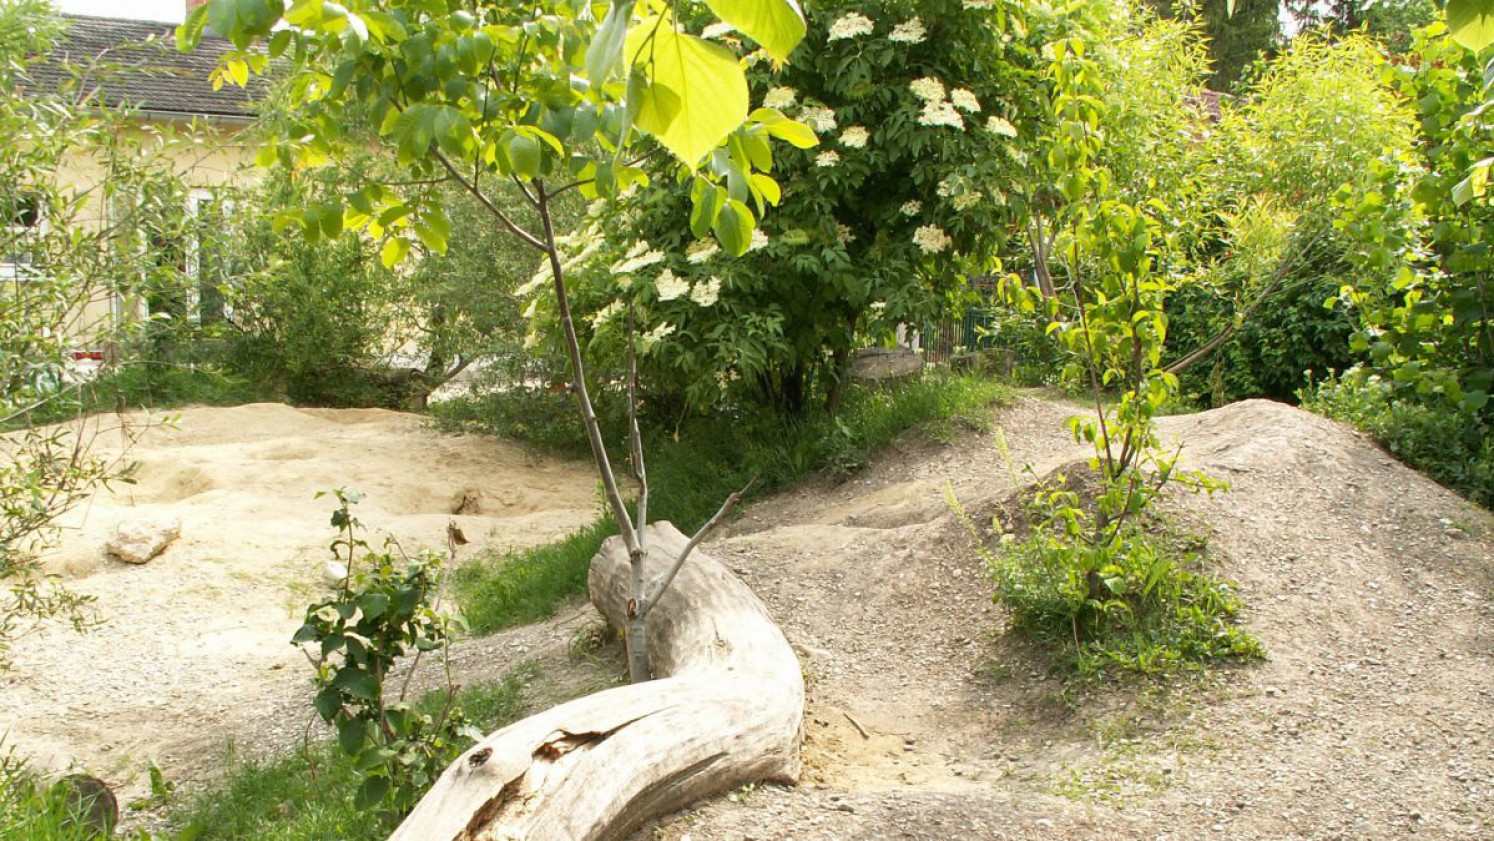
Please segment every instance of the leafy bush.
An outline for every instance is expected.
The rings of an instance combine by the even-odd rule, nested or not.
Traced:
[[[1084,498],[1062,473],[1051,484],[1037,489],[1022,516],[1028,524],[1025,538],[1002,528],[1023,524],[992,522],[1002,536],[997,549],[981,549],[996,587],[996,601],[1008,608],[1012,628],[1053,649],[1082,675],[1092,675],[1111,667],[1150,674],[1195,667],[1222,658],[1256,659],[1264,655],[1258,641],[1234,623],[1243,605],[1230,587],[1202,571],[1201,543],[1186,545],[1171,535],[1157,516],[1123,522],[1106,538],[1094,539],[1103,529],[1104,507],[1100,500]]]
[[[316,665],[314,706],[322,719],[336,728],[339,748],[351,758],[362,781],[354,801],[359,808],[385,807],[397,815],[406,812],[459,751],[464,739],[478,736],[465,726],[462,710],[448,706],[431,716],[406,700],[408,679],[397,694],[384,685],[397,659],[410,653],[417,664],[423,652],[445,651],[453,630],[452,621],[437,610],[441,557],[428,553],[411,559],[393,551],[374,552],[358,534],[361,526],[350,510],[362,496],[342,488],[332,492],[339,503],[331,519],[340,536],[331,544],[335,563],[342,563],[343,583],[333,596],[310,606],[292,642],[309,645]]]
[[[1302,406],[1328,417],[1348,422],[1369,433],[1397,458],[1486,508],[1494,508],[1494,427],[1486,415],[1457,407],[1438,396],[1420,399],[1365,369],[1355,369],[1340,377],[1331,377],[1302,391]]]
[[[354,801],[363,779],[354,759],[331,743],[313,744],[291,755],[264,760],[249,760],[229,756],[227,778],[168,810],[173,824],[186,828],[182,837],[205,841],[376,841],[387,837],[397,822],[397,814],[382,810],[361,808]],[[526,712],[521,689],[535,674],[533,666],[521,665],[509,671],[499,680],[462,689],[453,701],[446,692],[435,692],[423,697],[415,709],[421,714],[434,716],[446,707],[463,708],[474,726],[486,733],[517,720]]]

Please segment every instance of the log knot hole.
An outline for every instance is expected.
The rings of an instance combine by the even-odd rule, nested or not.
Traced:
[[[470,755],[467,760],[470,767],[475,768],[482,766],[491,758],[493,751],[491,747],[487,747],[477,751]]]

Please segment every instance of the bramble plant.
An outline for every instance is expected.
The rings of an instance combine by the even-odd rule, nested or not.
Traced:
[[[546,0],[526,7],[489,1],[466,8],[421,0],[331,2],[304,0],[287,7],[277,0],[216,0],[193,11],[177,32],[181,49],[192,49],[206,27],[234,42],[215,73],[216,81],[242,84],[280,58],[295,68],[289,94],[295,115],[259,157],[263,164],[314,165],[328,162],[340,146],[366,141],[348,131],[365,116],[403,168],[430,187],[413,195],[374,183],[284,217],[313,239],[356,228],[383,242],[381,255],[388,266],[402,262],[415,241],[442,253],[452,231],[443,187],[458,186],[480,203],[492,221],[535,250],[547,265],[574,390],[607,501],[634,569],[627,633],[631,679],[650,678],[644,623],[686,557],[736,502],[733,494],[657,581],[644,580],[648,488],[634,400],[630,400],[630,465],[640,484],[635,517],[623,499],[596,417],[566,281],[570,258],[556,232],[554,202],[568,192],[608,201],[650,184],[642,163],[661,150],[677,160],[673,175],[691,182],[693,231],[710,231],[724,250],[741,255],[750,245],[758,214],[780,198],[781,189],[771,176],[774,138],[805,148],[818,142],[810,129],[769,107],[749,111],[749,85],[737,52],[689,32],[678,9],[661,2]],[[754,42],[763,58],[783,62],[805,34],[804,18],[794,0],[708,0],[712,12]],[[540,221],[538,229],[525,228],[500,202],[499,188],[514,188]]]
[[[408,698],[410,678],[423,652],[440,651],[444,657],[457,620],[439,610],[439,581],[443,559],[430,551],[411,558],[391,545],[376,553],[359,534],[362,525],[350,512],[363,494],[340,488],[330,492],[338,504],[330,521],[339,534],[330,547],[336,564],[341,564],[342,580],[334,596],[310,606],[291,642],[304,647],[315,668],[314,682],[318,689],[312,704],[322,719],[336,728],[338,747],[352,759],[363,780],[355,799],[359,808],[383,805],[400,815],[409,809],[459,751],[482,734],[466,726],[462,711],[451,704],[456,692],[447,668],[446,704],[435,716],[421,711]],[[385,684],[398,658],[413,654],[414,660],[397,694]],[[455,537],[449,537],[448,555],[455,554]]]

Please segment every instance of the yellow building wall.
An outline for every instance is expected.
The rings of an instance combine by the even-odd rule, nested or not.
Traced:
[[[210,190],[222,186],[241,186],[256,178],[253,161],[257,146],[247,138],[246,123],[146,119],[130,121],[120,139],[172,171],[188,189]],[[117,278],[95,278],[93,292],[70,328],[81,350],[102,352],[99,338],[122,319],[137,317],[140,302],[121,298],[112,291],[120,285]],[[111,225],[110,210],[99,189],[106,172],[105,163],[92,155],[80,153],[66,157],[56,172],[57,185],[63,189],[88,192],[77,223],[96,231]]]

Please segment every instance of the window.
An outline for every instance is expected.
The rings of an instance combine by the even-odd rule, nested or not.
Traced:
[[[4,223],[0,230],[0,279],[11,280],[21,280],[34,274],[39,261],[40,239],[46,230],[40,195],[28,192],[0,194],[0,218]]]

